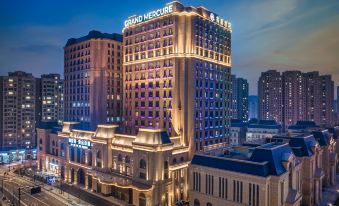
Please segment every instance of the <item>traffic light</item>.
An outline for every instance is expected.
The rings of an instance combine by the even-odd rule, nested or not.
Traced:
[[[41,192],[41,187],[39,186],[35,186],[37,187],[32,187],[31,190],[31,194],[36,194]]]

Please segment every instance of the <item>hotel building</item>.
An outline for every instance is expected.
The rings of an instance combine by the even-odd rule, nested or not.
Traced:
[[[123,30],[124,40],[124,125],[127,133],[136,134],[140,128],[165,128],[171,136],[180,136],[181,145],[190,146],[190,151],[201,150],[207,145],[218,144],[223,144],[228,141],[230,124],[231,94],[231,27],[230,23],[222,19],[214,13],[202,7],[186,7],[176,1],[166,4],[164,8],[138,16],[132,16],[125,21],[125,26]]]
[[[159,129],[150,129],[140,128],[137,135],[127,135],[117,133],[117,125],[98,125],[97,130],[91,131],[78,129],[79,124],[72,122],[65,122],[61,130],[51,129],[38,129],[38,140],[39,144],[38,165],[39,170],[51,172],[62,179],[67,183],[79,186],[86,191],[98,193],[110,198],[112,202],[118,205],[137,205],[142,206],[165,205],[173,205],[180,200],[187,200],[188,182],[188,173],[187,169],[189,164],[188,147],[182,145],[179,137],[170,137],[165,130]]]
[[[64,75],[65,79],[64,100],[64,117],[65,121],[76,121],[81,122],[84,128],[95,129],[97,124],[108,123],[120,123],[122,120],[122,70],[122,36],[118,34],[109,34],[96,31],[90,31],[88,35],[78,38],[72,38],[68,40],[64,48]]]

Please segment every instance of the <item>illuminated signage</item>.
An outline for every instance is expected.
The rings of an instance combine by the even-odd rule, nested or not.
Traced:
[[[215,14],[214,13],[210,13],[210,20],[213,22],[215,22],[221,26],[228,28],[232,27],[231,26],[231,24],[225,20],[221,18]]]
[[[169,14],[173,12],[173,5],[171,4],[163,8],[149,12],[143,15],[135,16],[131,17],[124,22],[125,27],[128,27],[145,21],[150,20],[154,18],[159,17],[164,15]]]
[[[84,149],[90,149],[91,147],[91,142],[89,140],[85,140],[79,139],[69,138],[68,141],[69,145],[75,147],[81,148]]]
[[[47,176],[46,178],[47,184],[52,185],[56,182],[55,176]]]

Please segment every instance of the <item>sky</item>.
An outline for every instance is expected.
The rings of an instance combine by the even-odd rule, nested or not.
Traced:
[[[271,69],[282,71],[287,70],[318,71],[322,74],[331,74],[336,86],[339,84],[339,0],[203,0],[180,0],[184,5],[203,6],[232,23],[232,73],[249,80],[250,88],[250,94],[257,94],[257,82],[261,72]],[[170,1],[156,0],[143,1],[133,0],[118,1],[114,0],[36,0],[32,1],[10,0],[1,0],[0,5],[0,75],[6,75],[9,71],[20,70],[32,73],[36,76],[46,73],[63,73],[63,48],[68,38],[85,36],[92,29],[108,33],[122,33],[123,21],[133,14],[142,14],[155,9],[161,8]]]

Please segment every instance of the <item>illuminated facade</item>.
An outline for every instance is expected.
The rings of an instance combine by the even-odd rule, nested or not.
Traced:
[[[38,138],[40,143],[38,156],[39,168],[42,171],[52,172],[64,179],[66,183],[71,183],[80,186],[86,190],[103,194],[105,196],[110,196],[114,197],[114,202],[119,205],[138,205],[142,206],[165,205],[172,205],[180,200],[187,200],[188,180],[187,168],[189,163],[188,146],[182,146],[179,137],[169,137],[166,131],[159,129],[139,129],[138,135],[128,135],[116,133],[117,125],[99,125],[95,131],[88,131],[76,129],[78,124],[70,122],[65,122],[63,128],[57,132],[51,130],[39,129],[38,134]]]
[[[31,148],[35,146],[35,140],[36,134],[35,130],[36,116],[36,110],[35,106],[36,100],[36,79],[29,73],[18,71],[16,72],[10,72],[8,76],[0,77],[0,115],[0,146],[3,150],[10,149]]]
[[[202,7],[186,7],[177,1],[167,4],[164,8],[138,16],[133,16],[126,20],[124,30],[124,126],[127,133],[134,134],[141,128],[165,128],[171,136],[180,136],[182,145],[190,146],[192,152],[196,150],[202,150],[204,146],[216,144],[223,144],[228,141],[230,123],[231,91],[231,25],[212,12]]]
[[[68,40],[64,49],[64,71],[65,81],[64,98],[65,104],[64,117],[65,121],[77,121],[82,122],[85,128],[95,128],[97,124],[107,123],[111,122],[119,124],[122,120],[122,44],[122,36],[118,34],[109,34],[96,31],[92,31],[87,35],[78,39],[72,38]]]

